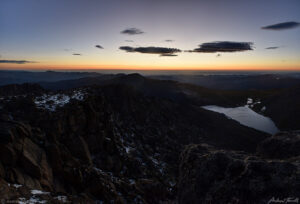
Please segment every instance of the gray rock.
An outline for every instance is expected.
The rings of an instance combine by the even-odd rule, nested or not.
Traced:
[[[281,132],[271,137],[266,139],[258,145],[257,152],[260,155],[267,158],[274,159],[288,159],[288,158],[300,156],[300,131],[290,131],[288,132]]]
[[[299,162],[276,161],[268,160],[258,157],[253,156],[243,152],[219,150],[204,144],[197,145],[188,145],[181,155],[178,189],[178,203],[266,203],[273,197],[281,198],[296,197],[300,197],[300,169]]]

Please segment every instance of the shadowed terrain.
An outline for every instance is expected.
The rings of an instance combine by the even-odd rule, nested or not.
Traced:
[[[0,170],[1,186],[0,197],[7,199],[26,200],[35,199],[41,201],[45,200],[59,203],[63,200],[74,202],[94,202],[99,201],[121,203],[152,203],[167,202],[190,203],[233,202],[242,203],[247,198],[251,198],[251,202],[263,203],[272,197],[274,192],[284,196],[299,196],[298,171],[299,167],[298,158],[299,154],[295,151],[284,153],[284,148],[296,148],[299,142],[299,133],[290,131],[300,127],[295,123],[290,123],[290,111],[297,116],[298,100],[297,87],[284,89],[260,90],[218,90],[166,80],[149,79],[138,74],[121,74],[65,80],[56,82],[39,82],[39,84],[13,84],[0,87]],[[224,115],[203,109],[200,106],[213,104],[228,107],[243,106],[249,98],[260,99],[262,103],[252,106],[253,110],[270,116],[280,128],[289,131],[273,136],[242,125]],[[282,97],[291,99],[285,101],[290,108],[286,113],[287,117],[280,117],[278,112]],[[271,153],[280,149],[282,153],[280,159],[285,158],[284,163],[277,161],[279,157]],[[267,107],[265,112],[261,112],[262,105]],[[293,138],[279,146],[287,138]]]

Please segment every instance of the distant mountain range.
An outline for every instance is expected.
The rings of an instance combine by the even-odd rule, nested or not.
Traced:
[[[246,73],[236,72],[230,72],[226,74],[223,72],[212,72],[209,74],[179,74],[167,74],[167,72],[163,75],[144,75],[150,78],[164,80],[169,80],[192,84],[214,89],[235,90],[254,90],[288,88],[298,85],[300,85],[300,73],[285,73],[287,72],[272,74],[268,73],[244,72]],[[70,87],[75,87],[75,84],[72,85],[72,80],[80,79],[82,80],[78,86],[96,84],[100,81],[117,77],[125,74],[103,74],[96,72],[65,72],[47,71],[41,72],[19,71],[8,71],[0,70],[0,85],[31,83],[39,83],[46,88],[65,88],[61,85],[51,85],[51,82],[68,83]]]

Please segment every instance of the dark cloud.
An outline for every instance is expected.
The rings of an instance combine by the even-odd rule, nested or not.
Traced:
[[[267,49],[271,50],[274,49],[278,49],[280,47],[266,47],[268,48],[264,48]]]
[[[82,54],[78,53],[74,53],[71,55],[78,56],[82,56]]]
[[[132,40],[124,40],[127,42],[135,42]]]
[[[100,45],[95,45],[95,47],[101,49],[105,49]]]
[[[121,34],[134,35],[141,34],[145,33],[143,31],[137,28],[130,28],[126,29],[122,31],[121,30]]]
[[[267,26],[261,27],[262,29],[273,30],[282,30],[294,28],[300,25],[300,23],[291,21],[289,22],[285,22],[271,25]]]
[[[164,41],[166,42],[174,42],[174,40],[168,39],[166,40]]]
[[[169,56],[170,57],[177,56],[179,55],[173,54],[161,54],[160,56],[162,57]]]
[[[118,48],[121,50],[123,50],[127,52],[134,52],[134,50],[135,48],[128,46],[122,46]]]
[[[175,56],[174,53],[177,53],[182,51],[179,49],[174,48],[156,47],[137,47],[123,46],[118,48],[121,50],[123,50],[127,52],[135,52],[149,54],[159,54],[161,56]]]
[[[0,60],[0,63],[4,63],[19,64],[33,63],[37,63],[33,61],[21,60]]]
[[[220,52],[239,52],[244,51],[253,50],[252,47],[253,43],[249,42],[240,42],[222,41],[216,41],[214,42],[204,43],[198,46],[200,47],[193,50],[190,50],[187,52],[211,53]]]
[[[216,57],[221,57],[221,54],[217,54]]]

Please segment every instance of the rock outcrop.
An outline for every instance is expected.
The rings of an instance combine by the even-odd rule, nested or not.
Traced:
[[[275,138],[270,138],[263,142],[259,149],[263,148],[267,144],[271,146],[268,150],[264,151],[260,150],[259,156],[239,151],[231,151],[219,149],[205,144],[200,144],[188,145],[182,153],[181,157],[178,188],[178,203],[247,203],[251,204],[258,203],[272,203],[272,199],[277,199],[281,201],[288,198],[292,200],[296,199],[300,197],[300,161],[299,154],[289,156],[299,156],[291,160],[270,160],[265,157],[270,157],[269,150],[276,151],[279,146],[279,153],[284,150],[278,145],[279,141],[271,142]],[[287,140],[289,144],[283,144],[283,146],[289,145],[292,147],[295,140],[289,141],[290,136],[285,133],[274,137],[279,137],[281,141]],[[287,154],[286,154],[281,157],[287,158]],[[276,157],[279,155],[275,154],[271,157]]]
[[[290,131],[288,132],[281,132],[269,138],[268,138],[259,144],[257,150],[260,155],[266,158],[275,159],[288,159],[288,158],[300,156],[300,131]]]

